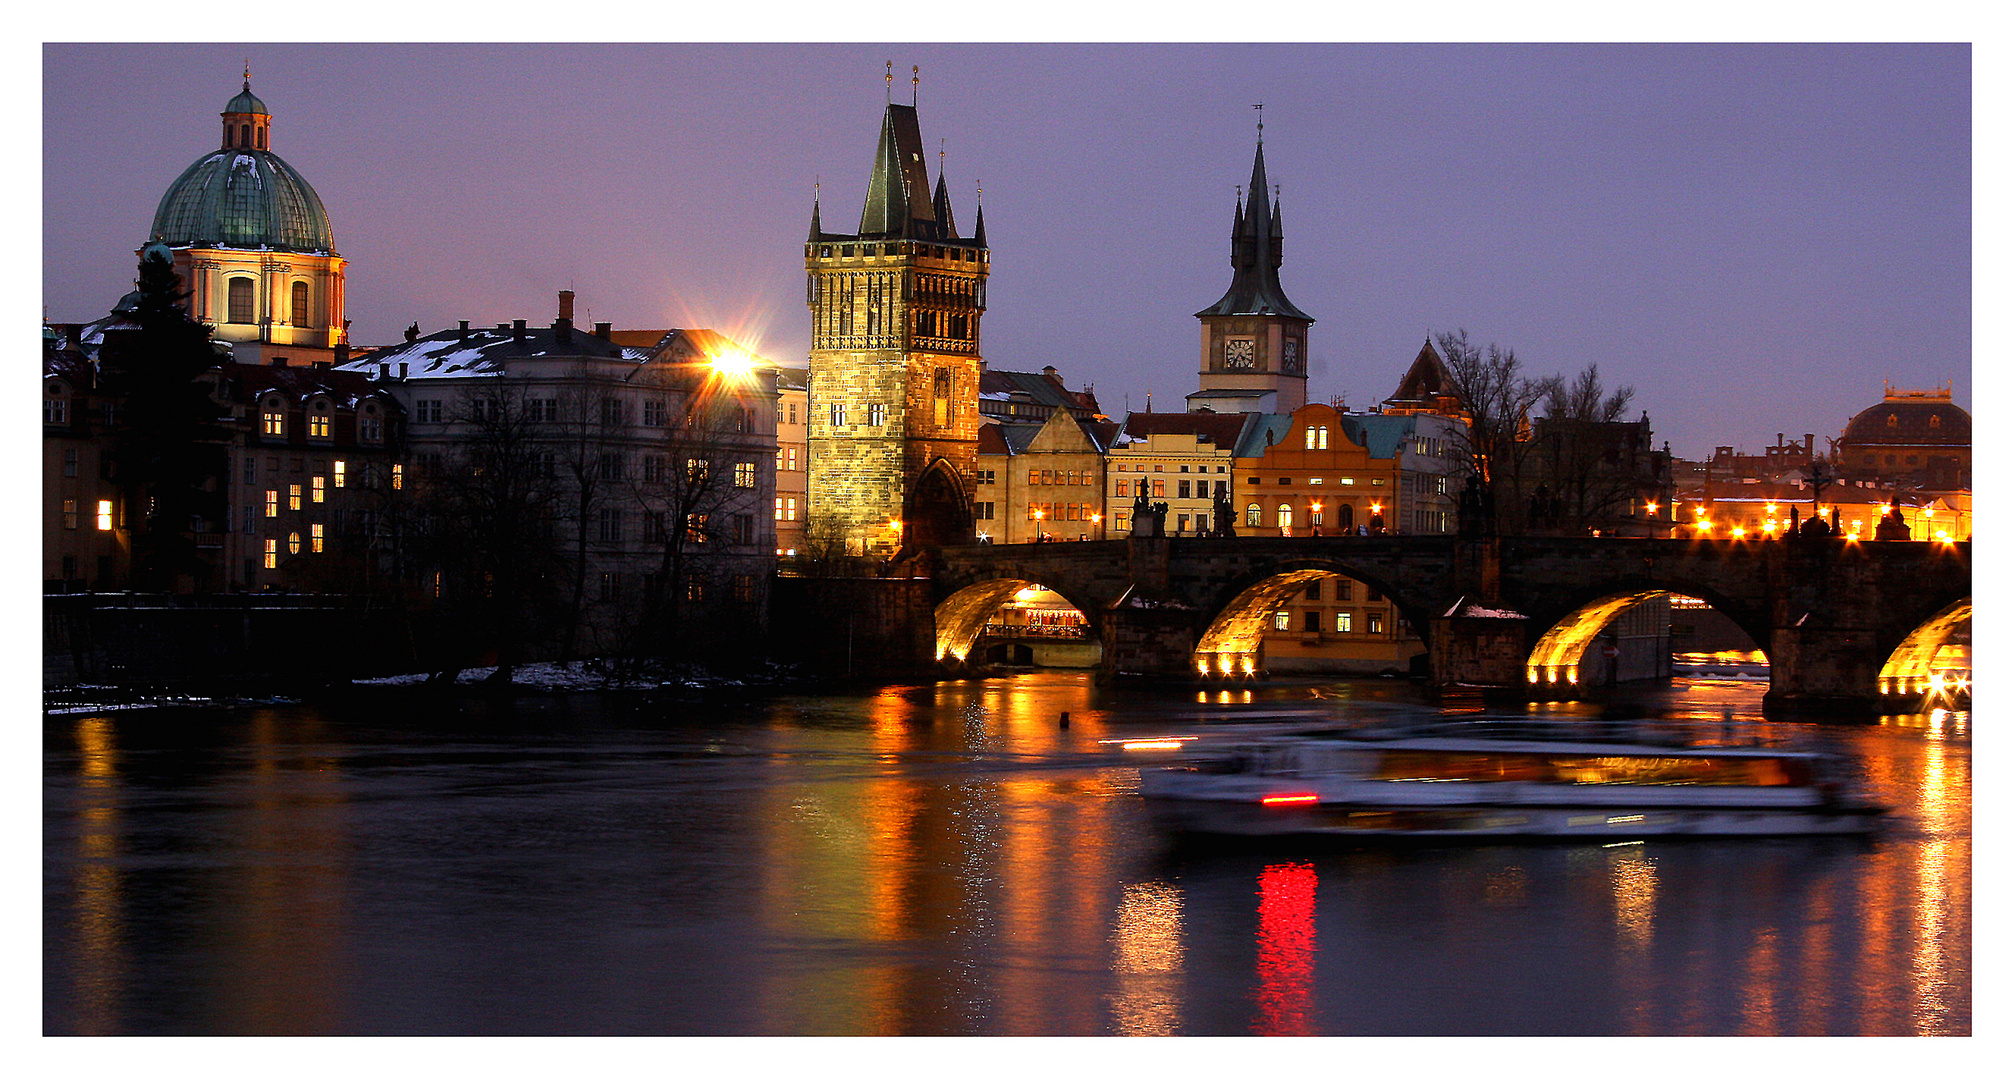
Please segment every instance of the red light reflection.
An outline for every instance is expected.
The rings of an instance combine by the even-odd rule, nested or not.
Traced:
[[[1256,966],[1259,985],[1255,993],[1258,1014],[1253,1025],[1254,1033],[1265,1035],[1311,1035],[1309,1007],[1315,949],[1314,913],[1317,878],[1312,863],[1278,863],[1264,868],[1260,875]]]

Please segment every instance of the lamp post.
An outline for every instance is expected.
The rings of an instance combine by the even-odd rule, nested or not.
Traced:
[[[1042,541],[1041,525],[1044,515],[1044,511],[1038,508],[1033,511],[1035,523],[1036,521],[1034,542],[1039,543]]]
[[[1097,539],[1104,539],[1101,527],[1102,521],[1102,514],[1094,512],[1089,519]]]

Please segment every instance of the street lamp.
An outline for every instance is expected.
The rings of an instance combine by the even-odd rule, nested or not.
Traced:
[[[1311,536],[1319,535],[1319,531],[1322,520],[1323,503],[1318,499],[1310,503],[1311,519]]]
[[[1102,521],[1102,514],[1094,512],[1090,518],[1090,522],[1093,528],[1093,532],[1099,534],[1102,539],[1102,531],[1100,528]]]
[[[1034,519],[1036,523],[1035,532],[1035,542],[1040,543],[1042,539],[1041,525],[1044,515],[1044,511],[1038,508],[1033,511]]]

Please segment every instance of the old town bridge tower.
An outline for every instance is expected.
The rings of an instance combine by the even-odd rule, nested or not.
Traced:
[[[989,262],[982,211],[969,238],[958,235],[941,165],[934,194],[929,185],[915,106],[887,104],[859,228],[853,235],[823,231],[816,196],[805,253],[808,301],[813,327],[809,364],[809,537],[814,544],[844,538],[849,553],[886,555],[905,545],[928,547],[972,539],[971,509],[979,421],[978,390],[982,365],[980,332]]]

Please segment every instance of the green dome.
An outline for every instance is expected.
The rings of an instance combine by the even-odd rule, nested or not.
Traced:
[[[332,233],[324,206],[311,185],[280,157],[270,151],[223,149],[199,158],[171,184],[158,205],[150,236],[173,247],[211,247],[335,254]],[[248,98],[263,113],[265,108],[247,93],[232,103]]]
[[[264,115],[271,115],[264,103],[251,91],[247,80],[240,93],[230,100],[223,112],[227,114],[242,113]]]

